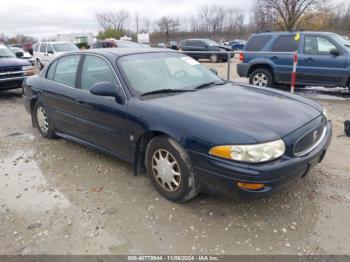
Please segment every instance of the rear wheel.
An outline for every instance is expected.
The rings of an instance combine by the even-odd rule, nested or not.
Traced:
[[[55,130],[49,117],[42,103],[36,103],[36,104],[33,109],[32,117],[34,118],[34,121],[39,130],[40,134],[44,137],[50,139],[55,137]]]
[[[268,70],[263,68],[259,68],[257,69],[256,69],[250,74],[249,81],[250,84],[262,87],[273,87],[274,82],[272,73]]]
[[[176,202],[185,202],[195,197],[199,192],[199,185],[198,180],[194,173],[188,156],[186,152],[175,140],[167,136],[159,136],[152,139],[147,148],[146,157],[146,164],[147,172],[154,186],[159,193],[169,200]]]
[[[212,54],[210,57],[210,61],[213,63],[217,63],[218,61],[218,56],[216,54]]]

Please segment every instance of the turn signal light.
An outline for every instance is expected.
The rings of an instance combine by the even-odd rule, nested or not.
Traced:
[[[264,188],[264,184],[247,183],[242,182],[238,182],[237,185],[239,187],[243,189],[254,190],[259,190]]]

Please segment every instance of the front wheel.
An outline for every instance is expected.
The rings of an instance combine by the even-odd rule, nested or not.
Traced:
[[[263,68],[257,69],[256,69],[250,74],[249,81],[250,84],[262,87],[273,87],[274,82],[272,73],[268,70]]]
[[[147,148],[146,155],[146,164],[147,172],[154,186],[159,193],[169,200],[176,202],[185,202],[190,200],[196,196],[199,192],[199,183],[197,178],[193,171],[189,157],[186,151],[173,139],[167,136],[159,136],[152,139]]]

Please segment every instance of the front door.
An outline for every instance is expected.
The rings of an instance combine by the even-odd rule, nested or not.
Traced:
[[[109,82],[119,87],[119,83],[115,74],[114,70],[111,66],[108,61],[101,57],[93,55],[86,55],[82,67],[79,93],[77,99],[76,119],[79,126],[79,134],[82,139],[114,154],[121,158],[126,159],[130,156],[129,151],[129,142],[130,140],[128,130],[127,103],[123,104],[118,103],[114,97],[96,96],[89,92],[90,88],[95,84],[101,82]]]
[[[341,85],[344,81],[346,56],[342,50],[330,37],[318,35],[305,35],[303,41],[303,53],[299,55],[297,75],[297,79],[303,82],[303,83],[315,85],[336,86]],[[334,56],[329,52],[333,49],[337,49],[340,55]]]

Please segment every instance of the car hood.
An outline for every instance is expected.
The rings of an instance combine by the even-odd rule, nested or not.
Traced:
[[[24,66],[29,65],[31,64],[27,61],[21,59],[13,58],[1,58],[0,56],[0,67],[9,67]]]
[[[167,111],[172,110],[179,114],[190,116],[194,119],[205,121],[220,128],[233,132],[237,131],[250,137],[259,142],[264,142],[282,138],[321,115],[322,108],[316,103],[310,100],[293,95],[285,94],[268,89],[242,85],[226,84],[227,85],[203,89],[198,91],[147,100],[153,105],[162,108]]]

